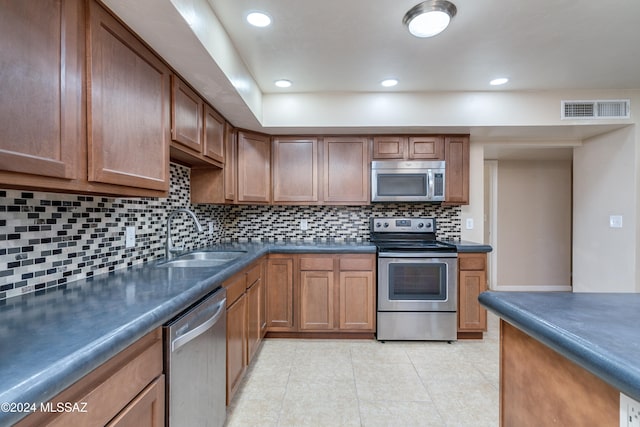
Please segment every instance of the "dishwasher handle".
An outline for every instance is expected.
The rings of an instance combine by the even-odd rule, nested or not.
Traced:
[[[226,302],[226,298],[224,298],[215,305],[216,309],[215,313],[205,321],[187,332],[172,340],[171,345],[171,351],[174,352],[184,345],[201,335],[215,325],[225,313]]]

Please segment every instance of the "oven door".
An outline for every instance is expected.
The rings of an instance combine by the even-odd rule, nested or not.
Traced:
[[[455,312],[457,308],[457,253],[429,253],[395,252],[379,252],[378,257],[378,311],[444,311]]]

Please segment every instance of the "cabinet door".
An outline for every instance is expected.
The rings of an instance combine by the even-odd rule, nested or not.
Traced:
[[[372,159],[390,159],[401,160],[406,158],[407,150],[407,141],[406,137],[396,136],[378,136],[373,138],[373,150]]]
[[[238,133],[238,155],[237,168],[238,190],[238,201],[243,202],[248,202],[269,203],[271,196],[270,141],[266,135],[246,132],[242,131]]]
[[[164,374],[144,389],[135,399],[112,420],[107,425],[107,427],[163,427],[165,424],[165,387]]]
[[[452,204],[457,204],[464,205],[469,203],[469,136],[461,136],[459,137],[445,137],[446,184],[445,195],[445,202]]]
[[[332,269],[331,271],[300,271],[300,298],[299,302],[300,312],[300,321],[299,326],[301,330],[330,330],[334,328],[334,273]]]
[[[280,137],[273,140],[272,144],[273,188],[273,201],[277,203],[282,202],[318,202],[318,143],[316,138],[288,138]]]
[[[479,294],[486,290],[486,271],[460,271],[459,276],[459,296],[458,329],[462,331],[486,331],[487,327],[487,316],[486,309],[480,306],[478,299]]]
[[[171,120],[172,140],[186,148],[191,150],[195,155],[200,155],[203,151],[203,138],[202,134],[204,101],[197,94],[179,78],[175,75],[171,75],[172,86],[171,109]]]
[[[87,107],[89,180],[99,182],[150,189],[167,191],[169,186],[170,104],[170,74],[166,65],[147,48],[131,33],[96,2],[92,1],[90,7],[87,79],[89,83],[87,94],[88,100]]]
[[[204,106],[205,117],[204,128],[204,145],[203,152],[204,156],[221,163],[225,161],[224,155],[225,119],[206,103]]]
[[[370,196],[369,183],[369,153],[368,148],[369,142],[367,138],[355,137],[331,137],[324,139],[324,157],[323,186],[325,202],[339,204],[368,204]]]
[[[340,324],[339,326],[341,330],[374,330],[375,309],[376,310],[374,297],[375,291],[374,275],[373,271],[340,271],[339,285],[340,289],[339,296]]]
[[[267,328],[271,331],[291,331],[295,330],[293,311],[294,298],[293,295],[293,257],[273,257],[268,260],[267,267],[267,288],[266,292],[267,296]]]
[[[259,314],[260,332],[260,336],[262,340],[266,334],[268,325],[267,322],[267,289],[266,280],[263,279],[260,283],[260,310]]]
[[[444,138],[439,136],[422,136],[418,137],[409,137],[409,159],[426,160],[444,160]]]
[[[237,195],[237,133],[233,127],[229,123],[225,123],[225,154],[224,177],[224,196],[227,201],[235,202]]]
[[[227,308],[227,393],[227,405],[229,405],[243,378],[247,365],[247,354],[246,325],[247,317],[246,313],[247,301],[246,294],[244,294],[233,304]]]
[[[71,0],[55,1],[51,0],[41,1],[8,0],[2,2],[0,17],[0,55],[2,63],[0,67],[0,83],[1,87],[0,108],[0,170],[67,179],[82,178],[80,163],[84,150],[84,140],[81,126],[82,114],[83,57],[84,45],[82,38],[83,2]]]

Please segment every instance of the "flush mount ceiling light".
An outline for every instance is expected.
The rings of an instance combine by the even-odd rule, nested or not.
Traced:
[[[405,15],[403,19],[403,24],[407,26],[410,33],[415,36],[423,38],[432,37],[440,33],[448,26],[450,21],[457,14],[457,9],[454,4],[446,0],[429,0],[418,4],[409,10]]]
[[[278,80],[273,83],[278,87],[282,88],[286,88],[291,87],[292,83],[290,80],[282,79]]]
[[[510,80],[507,78],[497,78],[492,80],[488,83],[493,86],[497,86],[505,84]]]
[[[246,17],[247,22],[252,25],[258,27],[265,27],[271,24],[271,18],[266,13],[256,11],[249,13]]]
[[[380,84],[384,87],[392,87],[397,85],[398,84],[398,80],[396,79],[392,79],[393,78],[389,79],[382,80]]]

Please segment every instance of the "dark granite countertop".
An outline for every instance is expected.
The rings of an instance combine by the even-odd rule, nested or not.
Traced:
[[[117,271],[113,273],[69,283],[60,288],[8,299],[0,307],[0,402],[35,403],[45,402],[149,332],[165,323],[201,298],[221,285],[223,281],[267,253],[375,253],[376,248],[367,242],[355,243],[342,243],[289,242],[285,243],[238,243],[215,245],[215,249],[247,250],[246,254],[223,266],[210,268],[155,268],[154,263]],[[0,411],[0,426],[10,425],[28,414]]]
[[[487,244],[478,243],[469,241],[461,240],[444,239],[439,241],[456,247],[457,252],[462,253],[486,253],[492,251],[492,247]]]
[[[640,400],[640,293],[584,293],[483,292],[479,298],[480,303],[503,319],[592,373],[619,390],[636,400]]]

